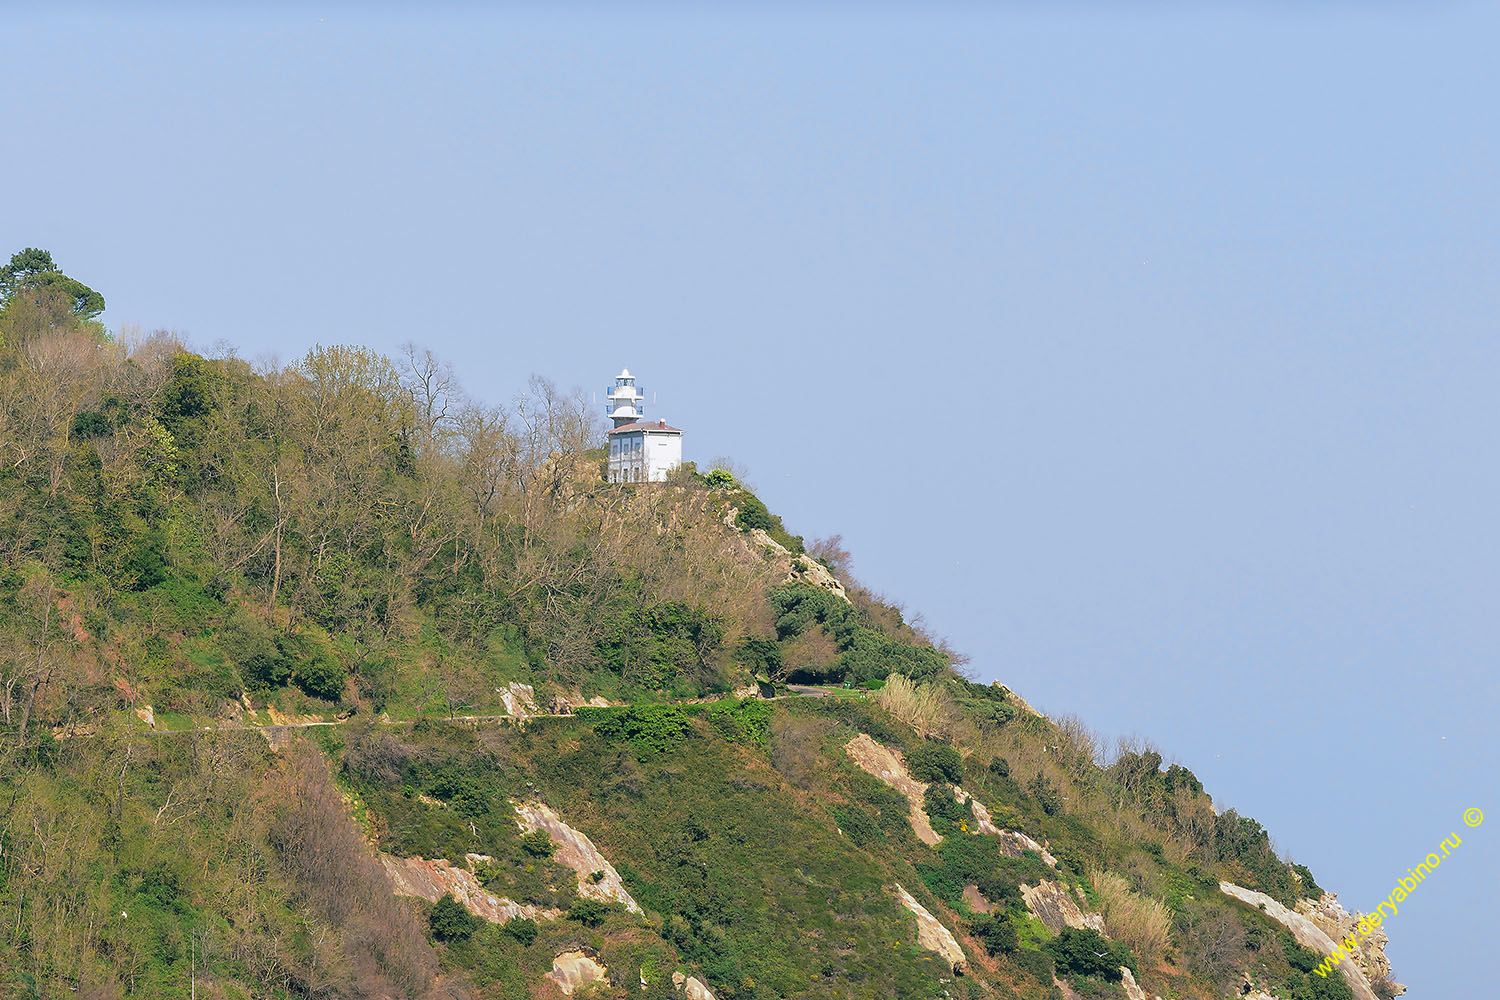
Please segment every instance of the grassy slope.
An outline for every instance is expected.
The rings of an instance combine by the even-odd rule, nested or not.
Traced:
[[[885,888],[897,880],[957,931],[969,920],[955,889],[977,873],[1018,875],[959,829],[935,852],[912,839],[902,800],[846,761],[841,746],[857,728],[910,752],[922,737],[856,697],[778,704],[767,730],[745,731],[700,708],[683,739],[659,749],[597,733],[598,716],[471,731],[436,723],[369,729],[380,712],[398,720],[498,711],[496,690],[512,679],[644,702],[724,690],[774,666],[765,643],[793,676],[866,680],[897,670],[925,680],[938,708],[919,727],[958,744],[968,761],[964,780],[1005,824],[1047,841],[1064,864],[1063,880],[1088,892],[1092,867],[1114,870],[1173,911],[1172,945],[1141,970],[1148,987],[1185,998],[1220,995],[1249,967],[1293,995],[1314,988],[1262,917],[1221,901],[1209,886],[1219,874],[1290,900],[1299,889],[1255,824],[1216,817],[1195,778],[1143,755],[1103,769],[1077,729],[1007,712],[1002,698],[962,683],[898,612],[855,590],[857,610],[816,590],[776,587],[782,573],[723,521],[726,505],[761,514],[738,489],[688,475],[663,490],[620,491],[575,475],[554,456],[587,443],[587,420],[573,441],[515,439],[497,449],[448,429],[427,445],[397,371],[368,352],[319,352],[272,379],[167,347],[131,358],[93,334],[59,327],[12,334],[0,347],[6,461],[0,464],[0,638],[16,693],[35,692],[34,714],[7,701],[0,759],[0,989],[34,997],[176,996],[195,967],[207,996],[416,996],[441,985],[439,962],[481,995],[516,996],[538,982],[556,949],[587,943],[619,970],[697,968],[722,996],[1046,996],[1051,988],[1036,926],[1018,919],[1024,953],[992,961],[969,946],[974,974],[949,983]],[[526,855],[510,819],[508,798],[539,793],[613,857],[650,917],[546,925],[530,947],[488,926],[462,944],[425,941],[423,906],[390,901],[358,835],[405,854],[496,856],[496,888],[548,905],[571,902],[566,877]],[[356,714],[350,726],[316,732],[321,756],[270,753],[258,735],[202,727],[264,724],[280,715]],[[150,704],[167,736],[146,737],[133,710]],[[473,499],[486,483],[501,483],[498,501],[482,516]],[[75,379],[54,379],[47,358],[73,359]],[[767,511],[755,525],[800,546]],[[762,642],[758,663],[744,659],[743,639]],[[517,467],[497,459],[518,449],[532,458]],[[284,561],[269,557],[284,520]],[[1003,754],[1013,778],[985,766]]]
[[[724,997],[1049,997],[1050,991],[1010,959],[988,959],[970,939],[971,974],[954,980],[938,960],[915,947],[914,927],[886,888],[897,880],[960,934],[968,918],[940,877],[959,846],[980,840],[952,829],[937,851],[916,842],[906,821],[904,801],[845,760],[841,747],[858,726],[891,743],[916,744],[916,734],[864,704],[803,701],[777,704],[763,739],[715,720],[713,707],[697,707],[681,743],[659,751],[594,732],[600,718],[541,719],[528,726],[370,726],[320,732],[317,745],[344,793],[341,812],[392,853],[458,857],[468,851],[495,855],[494,891],[566,909],[572,902],[571,878],[524,854],[509,811],[509,798],[537,795],[586,832],[617,866],[648,917],[610,912],[600,927],[546,922],[530,946],[487,924],[469,941],[434,946],[443,967],[467,983],[472,996],[519,997],[539,981],[559,951],[587,945],[630,982],[643,969],[655,983],[678,967],[694,971]],[[0,961],[53,984],[113,984],[117,996],[176,996],[195,945],[198,975],[222,996],[303,997],[310,974],[266,978],[263,969],[274,959],[284,968],[319,968],[318,940],[346,925],[319,908],[316,893],[281,856],[277,839],[296,753],[273,754],[252,734],[216,733],[152,738],[120,733],[56,744],[2,781],[21,823],[36,821],[46,836],[0,886],[0,910],[10,924],[0,942]],[[1139,848],[1103,848],[1096,830],[1046,813],[1014,784],[971,766],[965,784],[1024,830],[1047,837],[1063,863],[1062,881],[1087,887],[1079,859],[1090,855],[1163,882],[1186,875]],[[1213,902],[1212,914],[1231,914],[1239,946],[1270,982],[1298,983],[1285,946],[1263,915]],[[1181,997],[1217,996],[1183,948],[1141,974],[1149,987]],[[838,830],[836,816],[857,809],[874,821],[859,847]],[[420,920],[426,906],[402,901]]]

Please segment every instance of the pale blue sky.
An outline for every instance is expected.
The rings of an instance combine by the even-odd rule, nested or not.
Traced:
[[[1500,485],[1497,468],[1500,284],[1500,16],[1491,4],[1074,4],[839,7],[707,15],[685,6],[476,13],[456,5],[414,14],[329,3],[205,14],[185,5],[111,14],[29,6],[7,16],[0,79],[6,101],[0,244],[41,246],[109,298],[107,319],[294,358],[315,342],[426,343],[455,362],[476,394],[504,401],[535,371],[597,391],[627,363],[686,435],[688,458],[734,457],[796,532],[844,535],[862,579],[914,609],[971,656],[977,676],[1007,682],[1047,712],[1077,714],[1106,733],[1141,733],[1199,773],[1218,802],[1257,817],[1352,908],[1369,908],[1450,830],[1465,844],[1388,922],[1395,966],[1416,1000],[1478,995],[1500,886],[1494,829],[1460,827],[1465,807],[1487,807],[1500,827],[1495,734]]]

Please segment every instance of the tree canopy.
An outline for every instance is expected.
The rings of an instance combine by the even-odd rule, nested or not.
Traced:
[[[0,267],[0,308],[7,307],[18,294],[29,290],[52,289],[62,293],[70,299],[72,311],[82,319],[93,319],[105,310],[105,300],[101,294],[83,283],[63,273],[57,266],[50,252],[36,248],[25,248],[11,256],[9,263]]]

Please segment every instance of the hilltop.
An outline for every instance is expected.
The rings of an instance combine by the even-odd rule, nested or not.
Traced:
[[[395,362],[361,346],[317,347],[293,365],[258,370],[233,356],[205,358],[164,333],[120,343],[95,321],[104,299],[28,250],[0,278],[0,798],[0,984],[19,997],[559,997],[1113,997],[1393,997],[1378,947],[1344,977],[1316,975],[1321,940],[1349,920],[1304,867],[1279,858],[1259,823],[1215,805],[1194,773],[1144,745],[1109,754],[1080,720],[1043,718],[1001,683],[975,683],[957,655],[856,581],[837,539],[806,543],[728,470],[682,467],[664,484],[605,483],[602,423],[584,399],[538,377],[505,409],[473,400],[432,353],[412,347]]]

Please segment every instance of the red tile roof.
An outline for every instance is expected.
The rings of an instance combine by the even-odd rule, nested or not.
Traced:
[[[609,434],[642,431],[651,431],[681,434],[683,430],[669,426],[663,421],[637,421],[610,429]]]

